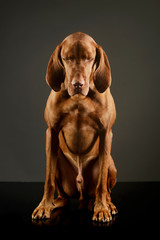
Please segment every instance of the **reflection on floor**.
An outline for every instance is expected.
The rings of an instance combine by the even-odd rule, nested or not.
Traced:
[[[108,232],[117,233],[118,230],[122,233],[124,229],[133,229],[132,234],[140,230],[144,233],[152,232],[153,235],[158,230],[159,222],[157,219],[159,218],[160,186],[160,182],[147,182],[125,183],[118,182],[112,192],[112,201],[117,206],[118,214],[114,216],[111,222],[107,223],[97,223],[92,221],[92,216],[93,212],[84,207],[85,208],[79,207],[79,201],[75,199],[71,199],[66,207],[54,210],[50,220],[32,221],[31,216],[33,210],[39,203],[43,194],[43,183],[0,183],[0,227],[14,226],[14,229],[21,227],[38,231],[43,229],[45,231],[51,230],[55,233],[64,233],[65,230],[72,232],[79,230],[78,234],[81,234],[87,231],[93,234],[99,233],[110,233]]]

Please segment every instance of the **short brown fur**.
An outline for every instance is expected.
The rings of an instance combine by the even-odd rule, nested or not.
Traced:
[[[114,101],[110,91],[111,77],[111,72],[107,56],[103,50],[91,37],[86,34],[78,32],[70,35],[56,48],[49,61],[46,76],[46,81],[52,89],[46,104],[45,113],[45,120],[48,126],[46,133],[46,177],[43,197],[39,205],[34,211],[32,215],[32,219],[50,218],[53,209],[66,205],[68,197],[77,197],[81,200],[95,198],[93,218],[94,221],[104,222],[112,220],[112,215],[117,213],[117,209],[111,201],[111,190],[114,186],[116,182],[116,169],[111,154],[112,136],[112,127],[116,118],[116,113]],[[58,197],[54,198],[55,189],[57,189]]]

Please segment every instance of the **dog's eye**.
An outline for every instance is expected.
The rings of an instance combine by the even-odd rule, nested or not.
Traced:
[[[82,55],[81,58],[82,60],[86,60],[88,58],[84,55]]]
[[[68,63],[70,63],[75,59],[71,58],[63,58],[64,61]]]
[[[71,57],[67,57],[66,60],[69,64],[70,63],[74,61],[75,59],[75,57],[73,56],[69,56]]]
[[[93,60],[93,59],[90,55],[86,54],[88,55],[82,55],[81,58],[83,61],[89,62]]]
[[[94,59],[90,57],[89,57],[85,59],[85,61],[90,62]]]

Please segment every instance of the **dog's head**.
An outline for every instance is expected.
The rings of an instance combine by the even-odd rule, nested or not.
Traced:
[[[61,84],[64,82],[65,87],[68,91],[68,95],[72,96],[76,94],[81,94],[85,96],[89,93],[89,88],[94,84],[97,90],[102,93],[110,86],[111,82],[111,72],[107,56],[103,50],[90,36],[83,33],[78,32],[70,35],[59,45],[57,47],[53,53],[49,61],[46,76],[46,80],[50,87],[55,91],[59,91],[61,88]]]

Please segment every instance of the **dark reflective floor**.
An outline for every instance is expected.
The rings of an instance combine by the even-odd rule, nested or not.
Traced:
[[[79,201],[75,199],[71,199],[69,205],[64,208],[55,210],[50,220],[42,221],[33,221],[32,223],[31,216],[32,212],[42,198],[43,190],[43,183],[0,183],[0,230],[9,229],[4,233],[9,234],[18,234],[22,228],[24,235],[32,233],[46,233],[44,234],[51,232],[59,235],[70,234],[67,236],[78,236],[86,234],[92,235],[101,234],[105,235],[110,234],[114,236],[117,233],[125,236],[130,239],[127,232],[129,232],[130,236],[138,234],[149,234],[153,235],[159,232],[160,216],[159,203],[160,205],[160,183],[156,182],[148,182],[144,183],[140,182],[132,183],[118,183],[112,192],[112,202],[116,205],[119,212],[110,223],[98,223],[92,222],[92,212],[84,208],[79,208]]]

